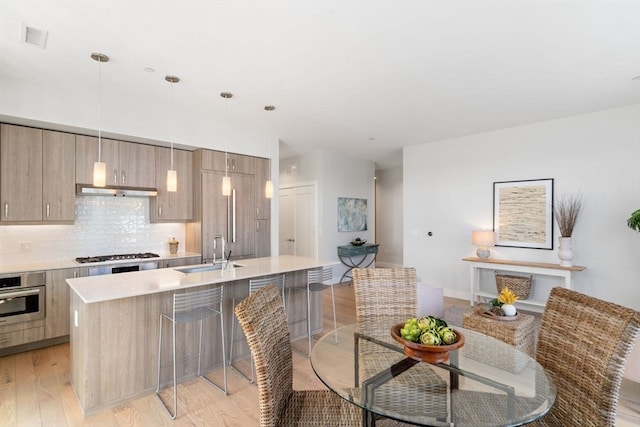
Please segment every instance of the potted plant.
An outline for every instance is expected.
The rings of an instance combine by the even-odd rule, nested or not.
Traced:
[[[559,239],[559,248],[558,257],[561,259],[560,266],[571,267],[571,261],[573,257],[571,237],[578,218],[582,210],[583,204],[583,200],[581,194],[564,194],[557,199],[554,208],[554,216],[559,228],[561,235]]]
[[[632,213],[630,217],[627,221],[627,225],[633,230],[640,232],[640,209],[639,209]]]

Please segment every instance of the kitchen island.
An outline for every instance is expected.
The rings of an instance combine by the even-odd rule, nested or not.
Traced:
[[[85,417],[107,407],[128,401],[155,391],[157,375],[158,330],[160,313],[171,311],[173,294],[198,290],[209,287],[224,286],[224,311],[225,347],[227,356],[231,345],[234,345],[234,358],[249,358],[249,351],[244,340],[231,343],[230,328],[233,314],[232,299],[247,297],[249,279],[285,273],[285,288],[306,288],[306,271],[338,264],[336,261],[292,256],[280,256],[241,260],[233,271],[215,270],[188,273],[172,268],[68,279],[71,291],[70,380]],[[306,335],[306,292],[289,292],[287,296],[287,311],[292,339]],[[210,335],[203,337],[203,364],[205,371],[223,367],[219,349],[222,344],[215,332],[216,325],[207,325]],[[197,352],[197,325],[183,325],[177,340],[178,360]],[[178,365],[178,376],[181,381],[197,376],[197,359],[190,359]],[[314,333],[322,329],[321,295],[313,295],[312,322]],[[163,360],[170,360],[171,339],[163,341]],[[170,377],[168,366],[161,375],[167,381]]]

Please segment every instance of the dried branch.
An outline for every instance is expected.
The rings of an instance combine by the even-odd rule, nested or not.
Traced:
[[[559,197],[556,202],[554,208],[555,218],[559,228],[562,237],[571,237],[579,215],[583,206],[583,200],[581,194],[572,194],[568,195],[564,194]]]

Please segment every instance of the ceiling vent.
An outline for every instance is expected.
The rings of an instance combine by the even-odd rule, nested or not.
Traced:
[[[21,39],[22,41],[39,47],[44,49],[46,46],[48,31],[35,28],[22,23],[21,30]]]

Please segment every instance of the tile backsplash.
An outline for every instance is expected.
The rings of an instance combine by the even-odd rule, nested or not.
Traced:
[[[81,256],[105,255],[118,253],[147,252],[168,253],[168,241],[172,236],[181,242],[180,249],[184,249],[185,224],[179,223],[153,224],[149,222],[149,198],[82,196],[76,198],[76,218],[73,225],[34,225],[0,226],[0,265],[21,264],[28,260],[51,261],[70,259]]]

